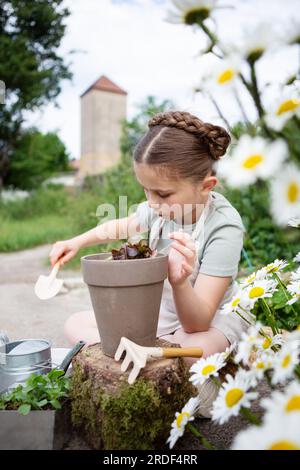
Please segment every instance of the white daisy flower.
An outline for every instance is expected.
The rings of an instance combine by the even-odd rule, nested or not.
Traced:
[[[277,281],[270,279],[261,279],[263,280],[258,280],[248,287],[244,289],[245,296],[252,302],[252,307],[258,299],[272,297],[275,291],[279,290],[277,289],[276,288],[278,284]]]
[[[264,267],[254,272],[247,277],[243,280],[240,285],[242,289],[250,285],[255,281],[257,280],[261,280],[266,278],[268,274],[266,271],[265,267]]]
[[[254,351],[258,348],[256,348],[257,341],[260,336],[259,331],[261,327],[261,323],[257,323],[257,324],[249,328],[248,333],[242,332],[241,339],[238,344],[238,349],[234,359],[236,363],[242,362],[245,365],[249,365],[249,360],[252,353]]]
[[[300,450],[300,423],[298,414],[292,413],[284,416],[278,415],[274,415],[261,426],[252,426],[245,430],[238,433],[233,442],[231,450]]]
[[[275,261],[265,266],[265,269],[268,274],[277,273],[280,271],[282,271],[285,267],[289,265],[289,263],[283,260],[276,259]]]
[[[239,75],[242,65],[240,57],[235,55],[231,55],[223,59],[219,59],[215,58],[208,68],[206,68],[205,73],[201,81],[205,88],[212,92],[219,90],[221,91],[225,89],[232,89],[240,79],[239,80]]]
[[[298,296],[300,296],[300,279],[296,279],[298,280],[293,281],[286,286],[287,289],[289,293]]]
[[[283,338],[281,334],[278,334],[271,337],[269,336],[262,337],[262,336],[258,337],[255,344],[257,348],[258,352],[265,353],[269,353],[270,351],[271,355],[274,352],[272,348],[274,348],[274,346],[281,346],[284,342]]]
[[[238,345],[238,341],[234,342],[228,347],[227,347],[225,351],[220,354],[223,356],[224,360],[227,360],[230,355],[235,351]]]
[[[220,308],[220,313],[224,315],[228,315],[241,312],[242,314],[246,313],[239,307],[245,308],[243,309],[249,310],[251,303],[242,290],[240,290],[237,294],[232,297],[231,301],[223,305],[221,309]]]
[[[271,203],[270,208],[274,219],[277,224],[285,227],[291,217],[298,215],[300,210],[300,170],[293,162],[285,165],[280,173],[276,175],[271,181],[270,189]]]
[[[288,225],[292,227],[299,228],[300,226],[300,218],[298,217],[293,217],[288,221]]]
[[[254,62],[260,58],[266,51],[274,50],[279,42],[278,34],[275,33],[274,28],[272,23],[262,22],[253,27],[253,24],[251,28],[246,26],[244,34],[241,42],[240,49],[241,54],[250,62]]]
[[[297,417],[300,418],[300,385],[297,381],[293,381],[285,388],[283,392],[276,391],[272,393],[270,398],[263,398],[260,403],[261,405],[267,412],[264,419],[269,419],[273,414],[278,415],[283,415],[298,412],[299,416]]]
[[[294,373],[294,369],[297,364],[299,364],[299,345],[297,341],[292,341],[284,344],[279,352],[275,355],[273,365],[274,373],[273,371],[272,382],[275,386],[278,383],[285,383],[289,378],[293,377]]]
[[[175,415],[175,419],[172,424],[170,434],[166,442],[169,443],[169,448],[173,448],[179,437],[180,437],[184,434],[185,428],[188,422],[194,420],[194,415],[199,405],[199,401],[198,397],[192,397],[182,409],[180,413],[176,412]]]
[[[274,95],[271,103],[265,105],[266,109],[266,114],[265,119],[267,126],[276,131],[281,131],[289,119],[295,116],[300,117],[300,97],[299,93],[296,88],[289,86],[284,88],[278,96],[274,100]]]
[[[223,368],[226,364],[226,362],[223,353],[217,353],[205,358],[201,358],[191,366],[190,371],[193,375],[189,379],[195,386],[203,384],[208,378],[213,376],[216,377],[218,376],[218,371]]]
[[[292,274],[294,274],[294,276],[296,279],[287,285],[286,287],[288,291],[292,296],[293,297],[289,300],[287,302],[288,305],[291,305],[299,300],[300,296],[300,278],[298,278],[296,276],[299,274],[297,272]]]
[[[296,270],[296,271],[291,272],[290,277],[290,281],[296,281],[300,280],[300,268],[299,266]],[[297,260],[294,258],[295,261],[299,261]],[[297,257],[299,255],[298,253]]]
[[[165,19],[167,22],[176,24],[181,23],[189,25],[197,24],[201,22],[210,16],[217,3],[217,0],[171,0],[173,4],[174,10],[168,10],[167,13],[168,15]]]
[[[258,355],[257,359],[251,364],[251,370],[254,374],[255,376],[258,380],[262,380],[264,376],[265,371],[270,370],[272,367],[274,355],[273,351],[271,351],[271,352],[259,354]]]
[[[296,262],[300,262],[300,252],[297,253],[297,255],[292,259]]]
[[[220,424],[225,423],[230,417],[239,415],[241,407],[250,407],[250,401],[256,399],[258,395],[256,392],[249,392],[250,384],[252,377],[243,373],[238,371],[234,378],[228,374],[226,376],[227,383],[224,382],[215,401],[214,401],[211,414],[212,414],[212,419]]]
[[[280,139],[271,142],[259,136],[253,137],[245,134],[239,140],[231,155],[227,158],[219,160],[216,165],[217,172],[221,178],[224,178],[229,186],[238,188],[252,184],[259,178],[264,179],[270,178],[274,173],[278,172],[284,161],[288,155],[288,150],[286,142]]]

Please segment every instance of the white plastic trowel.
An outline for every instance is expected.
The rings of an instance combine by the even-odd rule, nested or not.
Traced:
[[[55,296],[60,290],[63,284],[63,279],[57,279],[56,276],[59,270],[60,266],[59,260],[54,266],[49,276],[40,275],[35,285],[34,289],[36,296],[42,300],[50,299]]]

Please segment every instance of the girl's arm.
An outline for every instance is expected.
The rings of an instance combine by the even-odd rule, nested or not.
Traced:
[[[81,248],[98,244],[105,243],[122,239],[126,239],[138,233],[141,233],[141,228],[134,212],[130,216],[105,222],[82,234],[68,240],[58,241],[54,244],[49,254],[51,265],[54,266],[59,261],[63,265],[71,260],[78,252]]]
[[[98,244],[103,244],[122,239],[126,239],[140,232],[140,227],[137,219],[134,212],[130,216],[118,219],[111,220],[103,223],[84,233],[71,239],[82,248]]]
[[[179,320],[187,333],[191,333],[199,331],[207,331],[219,305],[226,292],[231,280],[232,276],[224,277],[209,276],[200,272],[193,287],[187,278],[182,284],[173,286],[173,296]]]

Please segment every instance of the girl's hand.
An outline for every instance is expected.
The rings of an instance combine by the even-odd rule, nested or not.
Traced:
[[[184,282],[193,271],[195,265],[196,259],[196,249],[194,241],[191,239],[190,235],[186,233],[181,231],[182,232],[173,232],[169,234],[169,238],[173,239],[174,241],[171,245],[168,260],[168,277],[169,281],[172,286],[178,286],[184,283]]]
[[[62,241],[57,241],[53,246],[51,251],[49,255],[50,260],[52,268],[59,260],[60,262],[60,266],[62,266],[69,261],[76,255],[80,248],[80,245],[72,239],[68,240]]]

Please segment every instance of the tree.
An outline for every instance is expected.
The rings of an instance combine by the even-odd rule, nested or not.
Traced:
[[[154,96],[148,96],[144,102],[137,106],[139,110],[138,114],[131,120],[124,119],[122,123],[122,132],[120,142],[121,159],[127,161],[131,161],[133,150],[135,146],[148,128],[147,123],[150,119],[155,114],[173,109],[176,109],[174,104],[171,100],[165,99],[159,104]]]
[[[66,25],[64,21],[70,13],[67,8],[62,7],[63,0],[1,0],[0,5],[0,79],[4,81],[6,88],[6,95],[5,104],[0,104],[0,187],[2,186],[9,169],[9,165],[14,151],[14,147],[20,133],[24,117],[24,111],[32,111],[55,99],[61,91],[61,79],[70,79],[72,75],[63,59],[57,52],[65,32]]]
[[[18,188],[29,190],[38,186],[49,176],[56,172],[65,171],[69,169],[68,158],[68,154],[63,143],[55,133],[43,134],[34,128],[26,131],[19,137],[15,145],[6,179],[6,183]]]

